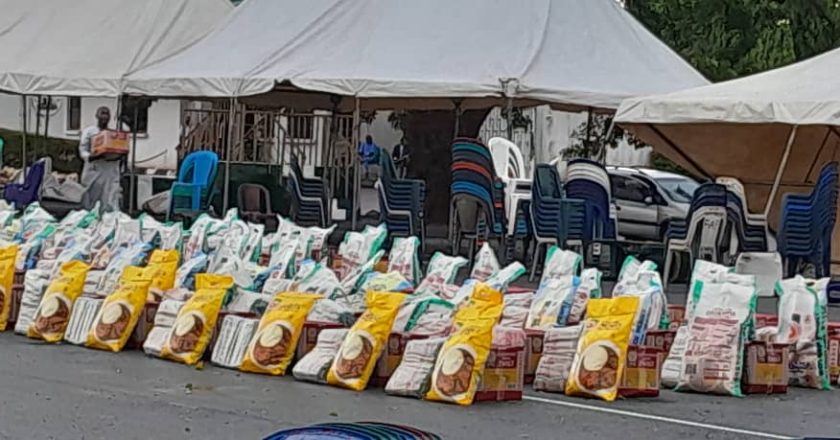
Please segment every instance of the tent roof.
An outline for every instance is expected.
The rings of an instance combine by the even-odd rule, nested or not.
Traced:
[[[227,0],[35,0],[0,0],[0,89],[11,93],[84,96],[115,96],[120,94],[121,79],[129,72],[178,52],[204,35],[234,8]]]
[[[613,0],[435,0],[413,1],[373,0],[248,0],[213,32],[181,54],[129,75],[128,92],[150,95],[223,97],[261,94],[287,82],[302,89],[365,98],[482,98],[503,96],[503,80],[516,79],[513,94],[519,99],[579,107],[616,108],[624,97],[669,91],[707,84],[706,80],[682,59],[651,34]]]
[[[840,83],[837,79],[840,68],[840,48],[792,65],[754,75],[701,87],[661,95],[633,98],[623,101],[615,120],[621,123],[673,124],[680,123],[707,123],[714,122],[752,124],[777,123],[795,125],[840,125]]]

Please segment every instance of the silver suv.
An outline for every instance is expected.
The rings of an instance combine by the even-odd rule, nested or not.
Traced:
[[[669,223],[675,219],[685,219],[688,213],[692,197],[699,183],[687,176],[659,170],[644,168],[606,167],[611,181],[611,198],[617,209],[619,234],[627,238],[662,241]]]

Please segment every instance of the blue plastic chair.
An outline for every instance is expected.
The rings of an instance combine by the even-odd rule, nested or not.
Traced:
[[[217,175],[219,159],[217,153],[210,151],[198,151],[190,154],[185,158],[180,167],[177,181],[172,185],[171,192],[170,208],[167,214],[167,221],[175,214],[193,214],[208,210],[210,204],[213,188]]]
[[[39,201],[40,189],[46,169],[46,160],[38,160],[30,168],[28,173],[25,178],[23,183],[18,184],[16,183],[7,184],[4,190],[4,199],[15,206],[16,209],[21,209],[34,202]]]

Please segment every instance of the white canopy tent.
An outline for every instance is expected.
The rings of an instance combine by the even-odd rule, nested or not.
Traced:
[[[837,75],[840,70],[840,48],[805,61],[775,70],[735,80],[668,94],[629,99],[623,102],[617,113],[616,122],[653,146],[658,151],[692,172],[710,177],[729,176],[739,178],[745,185],[750,207],[763,209],[772,223],[778,219],[777,211],[780,197],[787,191],[804,192],[813,186],[823,165],[837,159],[840,146],[840,82]],[[840,248],[840,236],[835,228],[833,249],[836,256]]]
[[[0,0],[0,90],[17,94],[116,97],[122,93],[122,78],[129,72],[178,52],[203,36],[234,8],[228,0],[25,0]]]
[[[495,98],[506,96],[528,101],[580,108],[615,109],[625,97],[676,90],[708,83],[702,76],[643,27],[614,0],[435,0],[413,1],[373,0],[248,0],[213,32],[179,55],[133,73],[127,81],[128,92],[154,96],[237,97],[267,93],[283,82],[305,90],[362,98],[386,106],[411,106],[434,107],[434,98],[442,98],[451,109],[450,98]],[[408,103],[388,100],[416,99]]]

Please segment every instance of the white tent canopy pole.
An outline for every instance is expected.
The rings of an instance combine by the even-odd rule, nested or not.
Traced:
[[[783,175],[787,165],[791,150],[795,140],[798,129],[798,125],[794,125],[791,130],[786,144],[785,149],[776,174],[772,188],[765,207],[764,214],[766,219],[769,215],[771,210]]]

